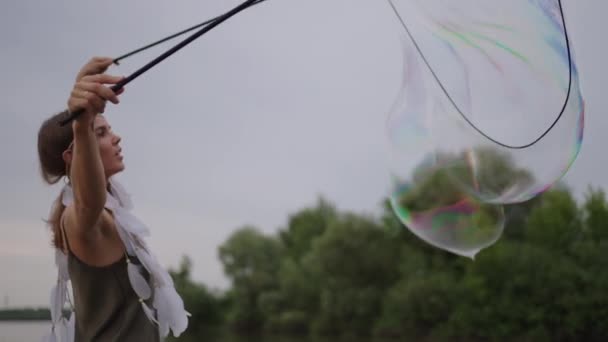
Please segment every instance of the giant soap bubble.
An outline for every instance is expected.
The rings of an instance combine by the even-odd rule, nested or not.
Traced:
[[[419,237],[432,245],[457,254],[473,258],[480,250],[494,243],[502,234],[504,222],[503,206],[484,203],[467,193],[450,175],[452,166],[459,164],[437,155],[431,132],[435,104],[427,94],[428,82],[423,78],[424,70],[420,58],[413,49],[406,49],[405,56],[403,84],[396,102],[393,106],[387,121],[387,128],[392,157],[393,189],[390,198],[394,211],[403,224]]]
[[[425,88],[418,90],[420,96],[429,98],[424,118],[428,134],[431,159],[465,191],[483,203],[514,203],[526,201],[547,189],[562,177],[574,161],[579,151],[583,129],[584,105],[579,85],[578,75],[567,37],[560,0],[389,0],[422,63],[416,66],[419,79],[424,80]],[[411,147],[402,144],[403,151],[411,151]],[[406,73],[414,72],[411,66]],[[418,130],[410,125],[412,132]]]

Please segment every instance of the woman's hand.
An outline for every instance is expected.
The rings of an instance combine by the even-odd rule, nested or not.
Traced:
[[[117,105],[119,102],[118,96],[122,93],[123,89],[116,93],[106,85],[117,83],[124,78],[122,77],[103,74],[112,63],[113,59],[104,57],[94,57],[80,70],[76,78],[76,82],[68,100],[68,108],[70,112],[75,112],[81,110],[86,111],[76,121],[90,122],[96,115],[105,111],[105,107],[107,100]]]

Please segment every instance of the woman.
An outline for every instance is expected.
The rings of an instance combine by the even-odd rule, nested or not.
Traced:
[[[49,184],[55,184],[64,177],[66,184],[53,208],[48,222],[52,230],[59,276],[51,296],[51,310],[53,322],[53,334],[64,340],[88,341],[159,341],[161,336],[167,336],[171,329],[176,337],[187,328],[187,319],[182,300],[175,291],[171,278],[151,254],[144,240],[148,229],[130,213],[131,205],[128,195],[111,177],[125,169],[120,144],[121,138],[113,132],[107,120],[100,114],[104,112],[107,101],[117,104],[122,90],[115,94],[107,85],[115,84],[122,79],[104,73],[112,63],[112,58],[95,57],[79,71],[68,102],[68,111],[85,110],[71,125],[60,126],[59,122],[68,112],[56,114],[43,123],[38,134],[38,149],[43,179]],[[68,321],[62,310],[65,303],[73,304],[73,312]],[[72,281],[73,303],[68,296],[68,280]]]

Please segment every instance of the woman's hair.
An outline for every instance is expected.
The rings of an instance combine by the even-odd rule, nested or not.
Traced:
[[[63,158],[63,152],[67,150],[73,139],[73,133],[71,125],[68,124],[63,126],[60,125],[60,121],[67,116],[67,110],[54,115],[43,122],[38,133],[38,153],[40,162],[42,178],[50,185],[55,184],[63,177],[66,176],[66,164]]]
[[[63,126],[60,125],[60,121],[68,115],[67,111],[63,111],[52,116],[42,123],[38,133],[38,153],[39,157],[41,174],[43,179],[47,184],[52,185],[58,182],[65,176],[67,176],[67,166],[63,158],[63,152],[68,149],[73,139],[73,135],[72,126],[68,124]],[[53,238],[52,242],[55,247],[60,249],[64,247],[63,242],[60,225],[61,217],[65,207],[62,203],[62,197],[60,194],[52,208],[49,218],[47,222],[52,230]]]

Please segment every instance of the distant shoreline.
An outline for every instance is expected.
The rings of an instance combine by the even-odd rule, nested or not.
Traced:
[[[16,321],[50,321],[51,319],[50,310],[47,308],[15,308],[13,309],[4,309],[0,310],[0,322],[5,321],[15,322]]]

